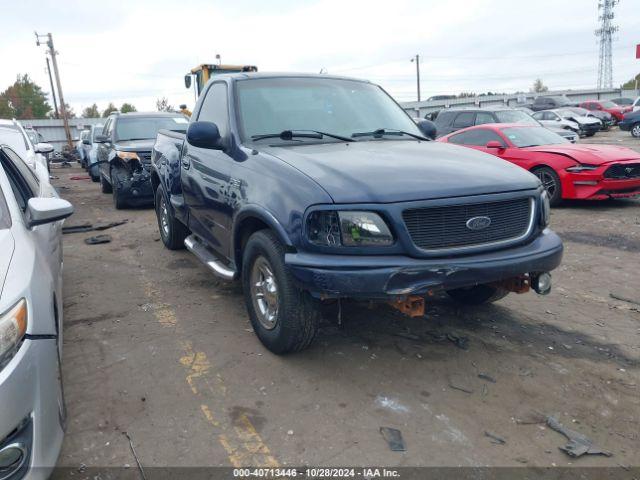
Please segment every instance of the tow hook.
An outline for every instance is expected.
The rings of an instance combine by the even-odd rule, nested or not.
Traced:
[[[415,295],[411,295],[403,299],[395,299],[388,302],[392,307],[398,310],[402,313],[412,318],[416,317],[420,317],[424,315],[425,311],[425,301],[424,297],[419,296]]]
[[[552,283],[551,274],[547,272],[543,272],[535,276],[532,276],[531,283],[532,288],[540,295],[546,295],[551,292]]]

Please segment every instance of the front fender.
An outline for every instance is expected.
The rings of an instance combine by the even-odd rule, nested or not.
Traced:
[[[233,245],[236,245],[236,240],[238,240],[238,235],[245,220],[251,218],[259,220],[264,223],[275,232],[281,242],[288,247],[294,247],[293,243],[290,238],[285,229],[273,214],[263,207],[255,204],[248,204],[243,207],[236,215],[233,222],[233,238],[232,236]]]

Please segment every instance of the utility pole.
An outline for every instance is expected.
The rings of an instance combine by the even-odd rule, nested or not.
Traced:
[[[40,46],[40,37],[47,37],[46,45],[49,47],[49,53],[51,57],[58,93],[58,97],[60,101],[60,111],[63,119],[64,127],[68,146],[71,150],[73,148],[72,139],[69,127],[68,117],[66,107],[63,96],[59,73],[56,56],[57,55],[53,43],[52,34],[40,35],[35,32],[36,38],[36,42],[37,46]]]
[[[418,53],[416,56],[411,59],[412,64],[414,61],[416,65],[417,92],[417,102],[421,101],[420,80],[420,57]]]
[[[46,57],[47,71],[50,82],[51,89],[54,106],[55,118],[59,118],[59,116],[57,102],[55,90],[51,73],[50,62],[48,57]]]

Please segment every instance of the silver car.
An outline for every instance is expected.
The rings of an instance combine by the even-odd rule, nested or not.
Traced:
[[[47,478],[55,465],[62,443],[66,418],[61,376],[62,318],[62,251],[61,228],[62,220],[72,214],[73,208],[69,202],[59,198],[47,178],[41,179],[11,148],[0,144],[0,478]]]
[[[97,150],[99,144],[95,142],[96,135],[101,135],[103,128],[103,124],[97,124],[95,125],[91,125],[87,130],[83,131],[84,137],[82,137],[82,143],[81,148],[83,152],[84,160],[84,165],[93,181],[96,182],[100,181],[99,171],[98,167]]]

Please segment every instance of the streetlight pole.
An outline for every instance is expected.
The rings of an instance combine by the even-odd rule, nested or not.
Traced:
[[[411,59],[412,64],[414,61],[416,65],[417,92],[417,102],[421,101],[420,80],[420,57],[418,53],[417,55]]]
[[[68,146],[71,150],[73,148],[72,139],[69,127],[68,117],[66,107],[63,96],[57,61],[56,57],[57,53],[55,50],[53,43],[52,35],[50,32],[46,35],[40,35],[35,32],[37,46],[40,46],[40,37],[47,37],[46,45],[49,47],[49,53],[51,57],[58,93],[58,97],[60,101],[60,111],[62,115],[63,121]]]

